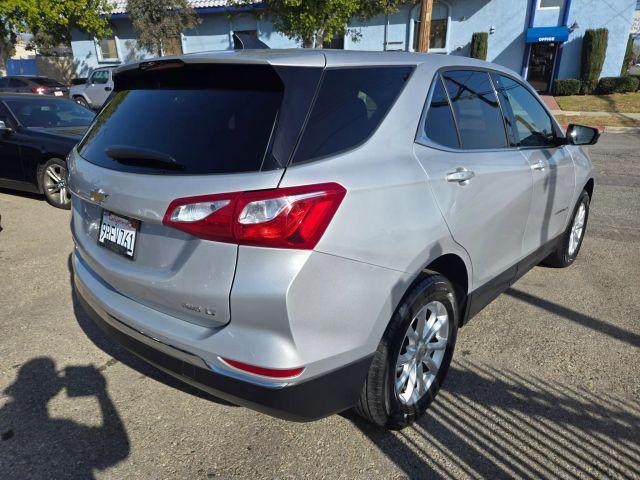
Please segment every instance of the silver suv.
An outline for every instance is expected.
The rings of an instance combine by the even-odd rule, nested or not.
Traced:
[[[93,71],[86,80],[85,83],[71,86],[69,93],[69,97],[82,106],[89,108],[97,109],[101,108],[106,101],[113,90],[113,81],[112,74],[114,67],[101,67]]]
[[[597,141],[598,131],[588,127],[570,126],[566,136],[534,91],[512,71],[492,64],[455,56],[335,51],[274,50],[198,54],[121,66],[115,73],[115,93],[69,158],[76,293],[100,326],[118,342],[166,372],[232,402],[291,420],[312,420],[355,406],[364,417],[385,428],[402,428],[422,415],[442,384],[452,358],[458,328],[539,262],[561,267],[572,264],[583,240],[594,183],[591,162],[581,146]]]

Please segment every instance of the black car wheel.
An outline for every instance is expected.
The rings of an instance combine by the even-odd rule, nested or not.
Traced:
[[[356,410],[362,416],[378,426],[390,429],[400,429],[406,427],[422,416],[437,394],[448,371],[455,345],[459,315],[453,285],[444,277],[435,273],[425,273],[404,298],[392,318],[373,358]]]
[[[71,195],[67,185],[67,167],[64,160],[56,158],[52,158],[43,165],[40,170],[40,180],[47,202],[57,208],[66,209],[70,209],[71,203]]]
[[[589,212],[590,198],[588,193],[583,190],[574,209],[574,211],[567,229],[560,238],[556,247],[553,253],[543,261],[543,265],[560,268],[564,268],[570,266],[575,260],[580,250],[586,229]]]
[[[84,98],[80,96],[73,97],[73,99],[77,104],[78,104],[86,108],[90,108],[89,104],[88,104]]]

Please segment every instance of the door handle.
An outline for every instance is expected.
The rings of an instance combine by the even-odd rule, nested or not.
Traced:
[[[112,87],[107,86],[103,88],[105,89],[103,90],[107,91],[111,91],[112,89]]]
[[[446,180],[449,182],[457,182],[462,185],[466,185],[475,175],[473,171],[460,167],[454,171],[446,174]]]
[[[531,169],[534,170],[544,171],[547,166],[548,166],[546,162],[542,160],[541,160],[536,163],[531,165]]]

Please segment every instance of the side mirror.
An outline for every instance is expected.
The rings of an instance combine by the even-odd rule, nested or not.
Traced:
[[[10,127],[6,125],[6,123],[2,120],[0,120],[0,133],[4,134],[8,134],[13,132],[13,129]]]
[[[569,144],[578,145],[593,145],[598,141],[600,134],[599,130],[595,128],[581,125],[570,124],[567,129],[566,137]]]

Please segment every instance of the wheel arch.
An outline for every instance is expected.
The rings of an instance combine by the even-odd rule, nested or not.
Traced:
[[[584,187],[584,189],[588,194],[591,201],[593,197],[594,185],[595,183],[593,178],[590,178],[586,183]]]
[[[461,257],[453,253],[447,253],[431,261],[423,270],[423,272],[435,272],[443,276],[449,280],[454,287],[458,303],[462,324],[468,295],[470,276],[465,263]]]

